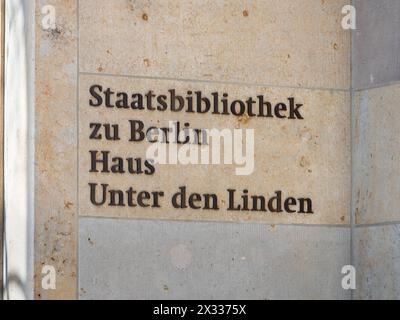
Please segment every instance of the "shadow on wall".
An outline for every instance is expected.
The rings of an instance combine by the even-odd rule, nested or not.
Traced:
[[[15,292],[19,295],[19,299],[24,300],[28,299],[27,298],[26,294],[24,291],[25,286],[26,286],[25,282],[22,281],[19,276],[11,274],[9,274],[5,280],[6,283],[4,295],[4,299],[10,299],[10,293],[9,288],[12,287]]]
[[[33,116],[32,90],[34,83],[30,67],[33,62],[34,52],[31,48],[34,41],[33,37],[34,25],[34,1],[28,0],[5,1],[5,60],[4,123],[4,193],[4,277],[4,299],[33,299],[33,293],[33,205],[33,196],[31,188],[33,180],[33,160],[32,135],[34,128]]]

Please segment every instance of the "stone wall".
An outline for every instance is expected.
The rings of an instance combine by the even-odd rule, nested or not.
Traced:
[[[399,242],[400,238],[399,219],[399,186],[398,177],[400,172],[399,159],[399,120],[400,112],[398,107],[400,96],[400,62],[399,58],[400,42],[400,2],[388,0],[380,1],[361,0],[355,1],[358,17],[358,25],[353,38],[353,80],[354,136],[354,175],[353,195],[355,220],[354,241],[355,264],[358,271],[358,289],[355,293],[355,299],[400,299]]]
[[[398,1],[355,1],[357,12],[357,31],[342,29],[342,8],[349,3],[345,0],[163,1],[137,0],[35,0],[35,41],[34,93],[27,94],[34,99],[35,145],[34,164],[34,256],[27,262],[34,265],[34,290],[27,288],[35,299],[130,299],[352,299],[352,292],[342,288],[342,267],[353,264],[357,267],[358,285],[353,298],[399,298],[397,264],[399,235],[396,212],[398,164],[396,134],[399,69]],[[132,156],[145,159],[147,146],[145,141],[134,143],[121,139],[110,140],[90,138],[93,123],[120,124],[121,135],[129,131],[127,120],[139,119],[149,126],[167,126],[169,121],[189,122],[195,128],[255,129],[255,170],[251,176],[237,176],[231,165],[209,166],[157,166],[154,175],[131,175],[120,172],[95,172],[90,152],[103,151],[125,158]],[[136,104],[126,108],[108,108],[107,96],[94,108],[93,86],[131,94],[151,91],[161,94],[174,90],[181,95],[198,91],[209,98],[214,92],[229,93],[230,98],[239,101],[263,95],[283,113],[293,100],[301,106],[301,119],[187,113],[139,109]],[[312,214],[274,210],[259,212],[229,210],[226,188],[272,196],[280,192],[294,201],[306,198],[312,200]],[[88,185],[95,183],[126,190],[131,186],[145,190],[162,190],[166,199],[158,208],[95,204]],[[192,192],[215,194],[220,201],[220,210],[197,210],[173,206],[168,200],[182,185]],[[43,269],[46,265],[55,267],[57,283],[55,290],[43,289]],[[46,29],[42,23],[48,12],[42,8],[49,5],[55,9],[56,25]]]
[[[59,273],[57,290],[49,292],[41,289],[39,276],[36,285],[36,298],[73,297],[78,292],[80,298],[218,298],[329,298],[348,299],[351,295],[341,288],[341,268],[350,262],[350,33],[341,28],[341,9],[346,1],[254,1],[245,3],[226,1],[87,1],[55,1],[59,17],[56,32],[45,32],[37,26],[37,87],[46,88],[38,93],[37,102],[36,211],[41,213],[36,219],[36,275],[43,265],[55,264]],[[159,179],[136,178],[141,185],[150,187],[157,184],[165,190],[174,190],[187,181],[197,181],[189,186],[204,192],[212,190],[222,197],[221,191],[229,185],[271,191],[279,187],[300,195],[307,190],[315,198],[317,211],[313,216],[255,215],[231,215],[225,211],[220,214],[205,211],[201,213],[148,210],[98,209],[88,202],[87,184],[94,176],[88,172],[88,150],[96,148],[122,152],[127,146],[100,142],[96,144],[87,139],[87,127],[96,116],[104,122],[129,118],[128,110],[117,117],[114,113],[96,113],[88,108],[89,87],[94,84],[123,90],[152,89],[162,92],[175,87],[181,92],[196,90],[207,92],[226,90],[237,98],[264,93],[280,98],[295,96],[308,106],[307,119],[304,123],[268,123],[271,129],[264,129],[266,124],[259,119],[241,123],[233,118],[217,121],[210,117],[187,117],[192,123],[209,127],[242,127],[263,130],[257,145],[266,151],[256,154],[257,174],[246,178],[233,177],[228,168],[185,168],[186,176],[180,177],[181,167],[159,168]],[[99,177],[111,184],[129,183],[128,179]],[[165,114],[158,121],[173,120],[172,114]],[[153,115],[143,114],[144,119],[151,122]],[[142,147],[134,151],[143,155]]]

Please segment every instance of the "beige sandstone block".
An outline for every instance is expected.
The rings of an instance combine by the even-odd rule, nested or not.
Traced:
[[[187,79],[253,83],[280,86],[350,89],[350,33],[341,27],[342,7],[349,2],[345,0],[326,1],[314,0],[261,0],[248,2],[236,1],[174,1],[85,0],[80,2],[80,40],[81,48],[80,63],[81,71],[92,73],[122,74]]]
[[[76,223],[77,199],[77,97],[77,1],[73,0],[36,1],[36,73],[35,148],[35,273],[35,299],[74,299],[76,295],[77,261]],[[41,22],[41,11],[42,5],[53,5],[57,12],[57,30],[43,30]],[[57,285],[56,290],[42,290],[42,269],[44,265],[54,266],[57,272]]]
[[[124,77],[92,76],[80,76],[79,131],[79,176],[80,214],[89,216],[152,219],[232,221],[262,221],[275,223],[324,224],[348,224],[350,200],[350,94],[345,92],[297,89],[269,88],[256,86],[230,85],[162,80],[139,79]],[[135,158],[146,159],[146,150],[151,144],[147,142],[130,142],[130,120],[141,120],[146,127],[168,127],[170,121],[188,122],[192,128],[207,129],[233,129],[238,128],[255,130],[255,172],[248,176],[237,176],[233,165],[156,165],[155,175],[138,175],[114,173],[91,173],[91,151],[110,151],[110,157]],[[175,89],[177,94],[184,94],[189,90],[202,92],[203,96],[210,96],[213,92],[228,93],[231,100],[263,95],[274,104],[294,97],[296,103],[304,104],[301,112],[304,119],[242,118],[232,115],[196,114],[181,112],[121,109],[89,106],[89,100],[95,101],[89,89],[94,85],[101,85],[104,91],[110,87],[114,92],[145,93],[152,89],[156,95],[167,93],[171,89]],[[252,195],[272,196],[277,191],[282,191],[284,196],[312,198],[314,214],[295,214],[229,211],[228,189],[237,189],[238,193],[247,188]],[[96,206],[90,200],[90,183],[107,184],[112,188],[126,191],[130,187],[139,191],[164,191],[161,208],[111,207],[107,204]],[[187,186],[188,192],[204,194],[215,193],[219,199],[219,211],[175,209],[170,200],[181,186]],[[119,124],[120,141],[90,140],[90,123]],[[99,165],[96,169],[101,171],[103,167]],[[99,192],[97,198],[101,200]]]

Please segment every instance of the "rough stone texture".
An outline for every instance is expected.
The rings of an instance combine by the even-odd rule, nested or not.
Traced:
[[[85,0],[80,2],[81,16],[81,29],[80,40],[82,47],[80,61],[81,71],[95,73],[125,74],[188,79],[255,83],[281,86],[349,89],[350,84],[350,33],[341,27],[342,7],[348,4],[347,0],[324,1],[316,0],[299,0],[293,1],[271,0],[260,0],[248,2],[238,1],[174,1]]]
[[[81,76],[80,87],[80,142],[79,146],[80,164],[79,179],[80,211],[82,215],[113,217],[151,218],[179,220],[207,220],[260,221],[311,224],[349,224],[350,190],[350,94],[345,92],[298,89],[268,88],[254,86],[211,84],[164,80],[140,79],[121,77]],[[155,126],[168,127],[170,121],[190,122],[192,128],[219,129],[232,129],[239,128],[255,130],[255,170],[251,176],[235,176],[235,165],[187,165],[156,165],[156,172],[153,176],[125,174],[90,173],[90,150],[103,151],[111,151],[111,156],[129,157],[146,159],[146,149],[151,145],[147,142],[135,143],[129,142],[130,132],[129,120],[142,120],[147,127]],[[113,109],[89,106],[90,95],[89,88],[94,84],[102,85],[104,89],[110,87],[116,92],[120,90],[130,93],[153,91],[158,94],[163,94],[173,87],[180,93],[201,90],[206,97],[216,91],[229,93],[231,101],[235,99],[247,100],[248,97],[262,95],[275,102],[287,101],[287,97],[295,97],[298,103],[304,104],[303,111],[304,120],[254,118],[244,121],[234,116],[220,116],[209,114],[190,114],[183,112],[159,112]],[[314,215],[292,214],[281,214],[227,211],[228,203],[227,188],[240,190],[249,189],[250,194],[272,196],[276,190],[282,190],[285,196],[310,197],[313,201]],[[108,183],[110,187],[125,190],[132,186],[135,190],[162,191],[166,192],[161,209],[101,206],[97,207],[90,203],[89,183]],[[189,192],[216,193],[221,201],[219,211],[207,210],[178,210],[173,208],[170,200],[180,187],[186,185]],[[91,122],[120,124],[121,141],[89,140]]]
[[[77,196],[77,43],[77,0],[71,0],[45,1],[36,1],[36,132],[35,144],[36,148],[35,185],[35,272],[36,276],[35,291],[35,299],[76,299],[76,257],[77,253],[76,232]],[[57,30],[42,30],[41,19],[41,9],[43,5],[54,5],[57,12]],[[57,272],[57,290],[43,290],[41,284],[42,265],[50,265],[55,267]]]
[[[79,1],[79,36],[77,1],[37,1],[37,87],[36,188],[36,298],[76,298],[76,210],[83,216],[109,216],[123,218],[245,221],[249,220],[306,224],[349,225],[350,187],[350,62],[350,34],[341,28],[341,8],[347,1],[302,0],[298,1],[254,1],[247,5],[237,1],[211,1],[200,3],[196,1]],[[349,298],[340,286],[342,266],[349,263],[349,229],[344,227],[279,227],[260,225],[187,222],[149,222],[121,220],[98,220],[81,216],[79,263],[80,298],[146,297],[175,298],[183,297],[258,298]],[[173,192],[184,182],[197,181],[189,191],[220,192],[229,187],[251,187],[254,193],[270,194],[280,189],[296,196],[311,196],[315,202],[316,215],[308,217],[275,217],[230,215],[223,211],[219,217],[203,212],[196,214],[171,210],[157,211],[98,210],[88,205],[87,184],[92,177],[88,173],[88,152],[90,148],[102,148],[125,155],[143,156],[144,145],[130,146],[124,143],[87,142],[89,121],[119,122],[138,116],[125,111],[120,114],[88,109],[88,86],[96,82],[127,90],[168,90],[172,86],[179,90],[194,89],[227,91],[231,96],[244,97],[263,93],[278,101],[293,96],[306,105],[306,120],[295,123],[227,118],[189,117],[185,114],[165,114],[159,119],[148,113],[140,114],[140,120],[167,125],[168,120],[189,120],[194,128],[254,128],[259,131],[255,143],[264,147],[256,152],[256,174],[249,179],[235,177],[233,167],[189,168],[183,176],[181,167],[157,169],[158,177],[132,178],[96,176],[95,181],[105,180],[121,187],[133,184],[148,189],[158,187]],[[40,29],[40,9],[42,4],[54,4],[57,10],[57,31],[47,32]],[[44,264],[55,265],[57,272],[57,291],[41,291],[41,268]],[[83,73],[80,77],[79,120],[76,113],[77,65]],[[172,255],[175,265],[168,265],[172,283],[163,283],[168,273],[161,267]],[[153,266],[158,276],[142,294],[154,274],[147,271]],[[142,76],[152,78],[111,77],[106,74]],[[129,288],[127,280],[138,281],[138,287]],[[192,270],[183,276],[175,270]],[[77,191],[77,169],[80,183]],[[205,236],[210,229],[213,236]],[[293,258],[300,262],[293,266]]]
[[[80,284],[80,299],[349,299],[349,292],[341,288],[341,268],[349,263],[350,255],[349,228],[324,227],[274,226],[259,224],[249,224],[139,221],[118,219],[102,219],[80,218]]]
[[[36,59],[35,253],[36,299],[66,298],[97,298],[159,298],[163,299],[194,298],[314,298],[347,299],[350,295],[341,288],[341,268],[350,263],[349,211],[350,207],[350,104],[350,33],[341,28],[342,8],[348,1],[293,0],[239,1],[199,1],[57,0],[37,0]],[[250,179],[234,176],[234,167],[186,168],[158,168],[155,177],[119,178],[88,175],[88,148],[101,148],[124,155],[144,156],[144,146],[87,141],[89,120],[118,122],[131,118],[165,126],[169,120],[190,120],[193,127],[254,128],[261,133],[256,138],[256,175]],[[398,220],[398,167],[397,119],[398,85],[354,93],[354,163],[356,169],[353,192],[357,225]],[[220,192],[228,187],[251,187],[255,193],[271,194],[278,189],[300,196],[309,196],[314,199],[316,215],[305,217],[253,216],[207,213],[196,214],[168,209],[164,211],[95,209],[88,204],[87,183],[91,180],[109,182],[119,187],[139,184],[144,190],[156,187],[168,190],[168,196],[183,183],[196,180],[195,191]],[[88,106],[88,87],[95,82],[126,90],[167,90],[173,87],[182,92],[192,89],[228,91],[231,96],[241,97],[265,93],[274,100],[293,96],[305,104],[306,120],[294,123],[230,118],[191,117],[185,114],[163,114],[161,119],[147,112],[139,115],[123,111],[94,112]],[[399,80],[398,2],[386,0],[379,1],[356,1],[359,25],[354,38],[354,88],[363,88]],[[354,256],[359,275],[357,297],[398,298],[398,228],[394,226],[358,228],[354,233],[355,245]],[[51,4],[57,9],[57,30],[50,32],[41,29],[41,6]],[[41,270],[43,265],[54,265],[57,270],[57,291],[41,290]],[[302,224],[330,224],[338,226],[276,226],[243,223],[250,219],[271,223]],[[128,219],[226,220],[222,223],[201,222],[124,220]],[[80,276],[77,286],[77,257],[79,253]],[[78,209],[81,215],[79,232],[76,225]],[[82,72],[78,89],[78,65]],[[79,233],[80,250],[78,254],[76,239]],[[94,219],[99,216],[119,219]]]
[[[399,57],[400,47],[400,1],[396,0],[355,0],[354,2],[357,12],[357,30],[354,31],[353,52],[353,87],[360,89],[371,87],[386,83],[400,80],[400,61]]]
[[[398,179],[400,172],[400,143],[398,138],[400,134],[400,128],[398,124],[400,120],[400,111],[398,107],[400,96],[400,84],[385,87],[356,92],[354,99],[355,110],[354,115],[354,178],[354,199],[356,224],[370,224],[384,222],[400,221],[400,214],[398,209],[400,205],[400,185]]]
[[[358,282],[358,287],[355,293],[355,299],[380,299],[384,300],[389,299],[400,299],[400,225],[389,225],[385,226],[360,227],[356,229],[355,251],[357,252],[355,263],[357,268]]]
[[[399,58],[400,46],[400,2],[396,0],[356,0],[357,16],[357,29],[354,33],[353,50],[353,87],[360,89],[379,87],[371,90],[358,90],[354,91],[353,134],[353,209],[355,216],[355,223],[365,225],[357,227],[354,233],[354,262],[357,269],[357,282],[358,288],[354,295],[356,299],[400,299],[399,244],[400,238],[399,227],[400,215],[398,210],[400,186],[398,180],[400,172],[399,160],[399,116],[398,104],[400,97],[400,84],[389,84],[400,79],[400,62]],[[369,224],[379,224],[373,227]]]

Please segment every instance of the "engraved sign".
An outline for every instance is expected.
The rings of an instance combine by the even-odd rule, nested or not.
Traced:
[[[80,82],[79,131],[79,178],[80,214],[91,216],[130,217],[146,219],[256,221],[315,223],[344,223],[348,204],[349,171],[348,110],[346,106],[347,93],[244,86],[229,84],[190,83],[181,81],[157,80],[113,76],[83,75]]]

